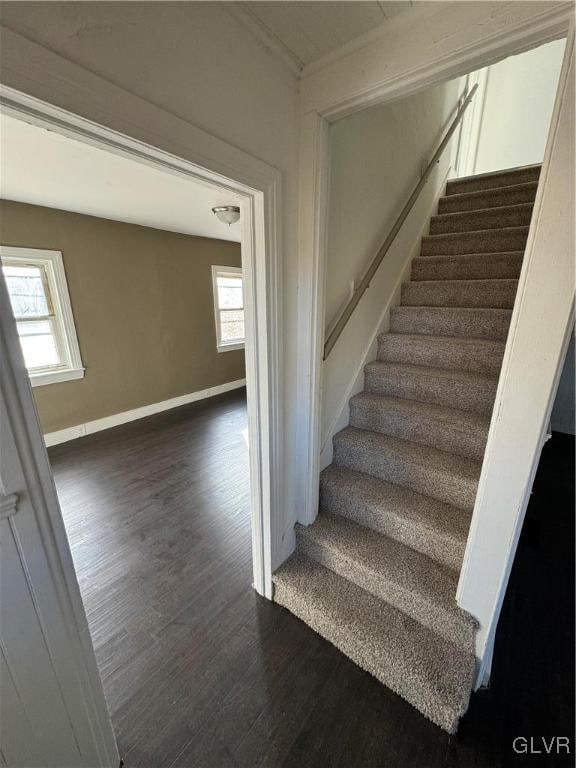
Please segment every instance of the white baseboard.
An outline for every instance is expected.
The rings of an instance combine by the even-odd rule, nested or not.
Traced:
[[[44,435],[45,446],[49,447],[117,426],[168,410],[218,395],[245,386],[247,379],[240,379],[159,402],[154,403],[130,410],[50,433]]]

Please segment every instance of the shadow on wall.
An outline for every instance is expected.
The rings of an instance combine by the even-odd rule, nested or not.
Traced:
[[[331,153],[325,307],[325,327],[332,325],[351,294],[352,282],[359,281],[390,229],[420,177],[453,117],[464,88],[464,79],[451,81],[403,99],[359,112],[334,123],[331,127]],[[370,286],[324,365],[322,408],[322,442],[327,444],[337,422],[347,410],[347,403],[358,375],[371,351],[376,332],[387,330],[387,307],[394,297],[450,168],[454,164],[458,141],[456,134],[404,224]]]
[[[565,433],[575,435],[576,410],[575,371],[576,362],[575,339],[573,332],[568,348],[551,416],[551,423],[552,431]]]

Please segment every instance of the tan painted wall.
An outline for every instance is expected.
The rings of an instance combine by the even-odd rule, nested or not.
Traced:
[[[87,371],[83,379],[34,388],[43,430],[50,432],[238,379],[245,376],[243,351],[217,352],[216,345],[211,277],[211,265],[241,266],[240,244],[184,235],[57,210],[0,200],[0,242],[4,245],[35,247],[62,251],[83,362]]]

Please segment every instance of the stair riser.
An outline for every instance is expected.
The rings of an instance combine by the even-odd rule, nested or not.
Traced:
[[[527,239],[528,227],[506,229],[486,230],[453,234],[427,236],[422,238],[421,256],[440,255],[473,254],[495,252],[524,251]]]
[[[459,707],[461,712],[456,713],[446,706],[441,696],[437,694],[427,685],[423,685],[416,679],[410,680],[403,669],[399,667],[393,654],[372,643],[360,644],[351,633],[348,627],[331,616],[327,617],[322,610],[316,607],[306,596],[302,596],[298,590],[290,589],[281,581],[275,581],[274,602],[284,606],[319,634],[334,645],[354,662],[426,715],[434,723],[449,733],[455,733],[461,714],[467,709],[468,701],[462,701]],[[406,616],[404,631],[409,633],[418,623]],[[469,676],[471,687],[474,671],[472,659]]]
[[[469,342],[460,344],[447,339],[445,344],[439,343],[429,344],[426,336],[421,338],[416,337],[407,342],[406,337],[383,334],[378,341],[378,358],[382,361],[424,366],[498,376],[501,367],[503,355],[503,345],[489,346],[482,346],[482,341],[477,344]]]
[[[506,280],[467,280],[444,281],[419,280],[403,283],[401,290],[401,302],[403,306],[482,308],[513,309],[517,288],[517,280]]]
[[[490,253],[478,255],[430,256],[414,259],[412,264],[411,280],[416,281],[445,280],[509,279],[517,279],[520,274],[523,258],[523,252],[494,254]]]
[[[537,183],[529,183],[520,185],[502,188],[498,190],[484,191],[451,195],[443,197],[439,200],[438,213],[443,214],[479,210],[488,208],[530,203],[534,202],[537,189]]]
[[[390,329],[393,333],[416,334],[456,337],[483,338],[492,340],[505,341],[507,337],[511,316],[511,310],[503,309],[472,309],[420,307],[401,306],[392,309],[390,323]]]
[[[297,542],[299,551],[316,562],[386,602],[464,650],[474,646],[474,629],[457,621],[454,616],[443,610],[438,605],[434,606],[435,610],[408,590],[403,590],[400,585],[392,583],[362,566],[362,564],[346,559],[330,548],[322,546],[309,540],[307,535],[297,532]]]
[[[401,511],[396,512],[392,509],[373,509],[353,494],[341,490],[329,483],[321,481],[320,500],[320,513],[341,515],[359,524],[364,525],[405,545],[456,571],[461,568],[466,542],[441,535],[432,528],[410,525]]]
[[[428,376],[421,373],[395,373],[380,375],[373,371],[365,370],[365,389],[371,392],[434,404],[454,407],[486,414],[490,414],[493,407],[497,385],[497,380],[491,381],[485,380],[473,382],[463,382],[456,379],[436,378],[432,375]]]
[[[453,233],[458,233],[492,229],[528,226],[532,215],[532,204],[524,204],[517,206],[485,209],[481,211],[449,214],[440,214],[432,217],[430,225],[430,235]]]
[[[525,168],[504,173],[498,174],[491,174],[465,179],[457,179],[449,181],[447,185],[446,194],[449,195],[480,191],[480,190],[499,189],[503,187],[539,181],[540,166],[536,166],[531,168]]]
[[[336,436],[334,440],[334,464],[371,475],[385,481],[405,486],[417,492],[464,509],[473,509],[478,482],[467,478],[458,477],[442,472],[437,469],[432,470],[418,463],[406,460],[406,457],[393,454],[383,455],[375,454],[370,451],[343,441]]]
[[[377,407],[361,402],[350,400],[350,425],[418,443],[456,454],[479,460],[483,458],[487,436],[487,430],[480,427],[474,428],[467,424],[441,422],[421,415],[395,413],[390,407]]]

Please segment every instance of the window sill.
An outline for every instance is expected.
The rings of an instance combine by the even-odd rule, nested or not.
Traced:
[[[237,343],[225,344],[218,345],[217,350],[219,353],[228,351],[244,349],[246,343],[242,342]]]
[[[85,371],[84,367],[78,368],[70,368],[59,370],[45,371],[29,374],[32,387],[42,386],[52,384],[59,383],[67,381],[80,379],[84,377]]]

